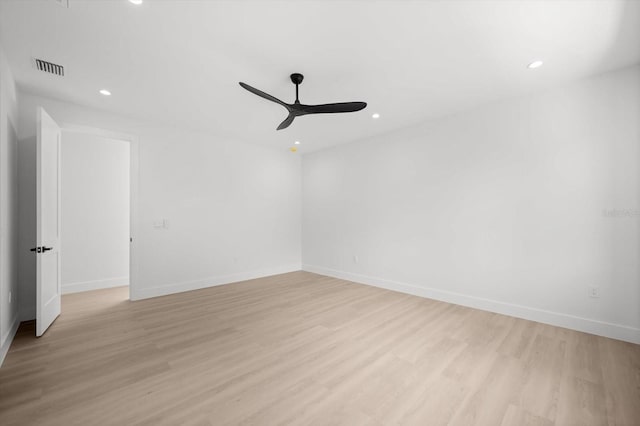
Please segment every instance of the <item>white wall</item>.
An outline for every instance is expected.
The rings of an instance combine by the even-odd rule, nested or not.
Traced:
[[[62,132],[62,158],[61,162],[62,176],[62,232],[64,237],[61,241],[62,277],[62,293],[67,293],[126,285],[129,283],[129,230],[130,146],[129,142],[78,132]]]
[[[303,157],[303,269],[590,332],[640,343],[640,129],[640,68],[635,67],[585,80],[540,94],[495,103],[451,117]],[[589,286],[600,287],[601,298],[589,298]],[[618,208],[618,218],[604,212]]]
[[[17,225],[17,208],[18,204],[17,181],[17,98],[14,80],[5,58],[3,51],[0,45],[0,366],[4,358],[19,324],[18,317]]]
[[[35,240],[35,147],[35,110],[41,104],[57,122],[94,127],[136,136],[139,142],[139,170],[138,235],[134,244],[138,259],[138,282],[132,282],[132,298],[142,298],[300,269],[300,246],[301,242],[300,207],[301,174],[299,157],[287,151],[263,148],[258,144],[246,144],[210,135],[145,123],[58,101],[21,93],[19,138],[20,184],[20,245],[25,248]],[[21,252],[21,314],[23,318],[33,318],[35,295],[34,265],[32,259]],[[154,223],[162,219],[168,219],[169,229],[154,228]]]

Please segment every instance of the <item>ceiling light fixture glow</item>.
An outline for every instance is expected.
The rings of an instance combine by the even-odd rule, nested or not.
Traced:
[[[102,89],[98,92],[101,94],[105,96],[110,96],[111,94],[110,90]]]
[[[139,5],[142,4],[143,0],[129,0],[129,2],[135,5]]]
[[[373,115],[372,113],[372,118],[374,119],[378,119],[380,116],[380,114],[378,113],[374,113]]]
[[[300,145],[300,141],[295,141],[294,144],[296,145]]]
[[[541,67],[543,65],[543,61],[539,60],[537,60],[535,61],[530,63],[528,66],[529,69],[533,69]]]

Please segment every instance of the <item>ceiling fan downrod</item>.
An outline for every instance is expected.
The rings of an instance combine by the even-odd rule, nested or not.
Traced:
[[[290,75],[291,82],[292,81],[296,86],[296,98],[295,103],[299,104],[299,93],[298,95],[299,89],[299,84],[301,84],[304,78],[303,74],[298,73],[294,73]]]

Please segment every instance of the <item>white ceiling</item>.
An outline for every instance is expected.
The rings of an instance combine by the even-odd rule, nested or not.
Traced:
[[[0,39],[19,86],[24,90],[133,117],[213,132],[219,135],[286,149],[298,138],[304,153],[399,128],[416,122],[470,108],[489,101],[525,93],[571,80],[640,62],[640,2],[608,0],[530,1],[193,1],[146,0],[138,7],[125,0],[97,1],[70,0],[69,10],[54,0],[26,1],[0,1]],[[237,85],[240,80],[291,103],[295,90],[288,77],[291,72],[302,72],[306,78],[299,91],[303,104],[366,100],[369,105],[363,112],[299,117],[288,130],[274,130],[286,116],[285,109],[248,93]],[[33,68],[33,56],[65,65],[64,79],[40,73]],[[546,61],[544,67],[530,71],[525,65],[538,58]],[[114,94],[107,98],[97,93],[104,87]],[[373,111],[382,114],[378,121],[371,118]]]

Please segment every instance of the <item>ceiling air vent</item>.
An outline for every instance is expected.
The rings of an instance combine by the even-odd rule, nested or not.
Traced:
[[[39,59],[35,59],[36,68],[41,71],[59,76],[64,76],[64,68],[63,66]]]

